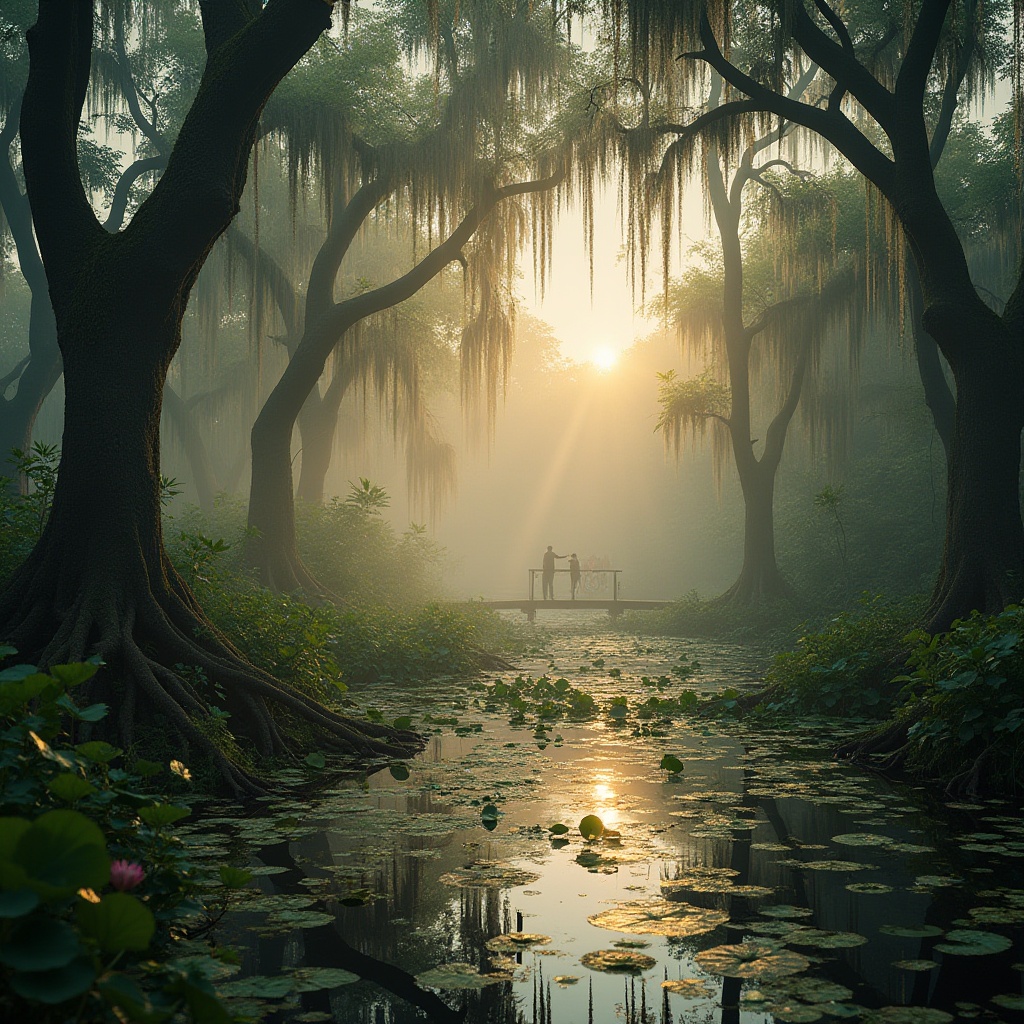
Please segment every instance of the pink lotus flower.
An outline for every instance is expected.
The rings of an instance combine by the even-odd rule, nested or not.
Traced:
[[[145,877],[145,872],[140,864],[124,860],[116,860],[111,863],[110,876],[110,884],[116,890],[124,892],[134,888],[142,882]]]

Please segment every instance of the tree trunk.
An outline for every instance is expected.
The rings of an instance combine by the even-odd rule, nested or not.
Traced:
[[[315,414],[307,417],[304,412],[299,418],[299,426],[302,445],[297,497],[307,503],[321,505],[324,500],[327,474],[329,470],[333,452],[333,444],[337,421],[337,410],[330,414],[321,404]]]
[[[741,474],[741,484],[744,500],[745,512],[743,564],[738,578],[731,588],[720,598],[721,602],[754,605],[768,601],[793,598],[793,591],[780,572],[776,561],[774,537],[774,493],[775,473],[773,468],[756,464]]]
[[[77,132],[88,84],[93,30],[91,0],[72,5],[42,0],[36,25],[29,31],[30,73],[22,110],[22,148],[26,182],[51,297],[65,372],[66,411],[62,456],[50,519],[33,551],[0,594],[0,635],[16,646],[22,658],[46,666],[81,659],[96,651],[110,667],[86,686],[106,696],[116,714],[103,724],[122,747],[133,743],[136,717],[144,715],[209,758],[235,794],[262,792],[260,782],[215,742],[207,696],[197,690],[199,673],[179,674],[178,664],[195,668],[226,691],[232,735],[263,755],[290,750],[269,704],[310,725],[328,746],[363,756],[402,756],[419,744],[415,735],[345,718],[248,664],[208,620],[164,553],[160,517],[159,430],[162,393],[191,288],[211,248],[237,211],[260,110],[274,87],[328,26],[330,7],[319,0],[270,0],[267,5],[200,3],[209,59],[196,97],[179,133],[165,174],[122,233],[110,234],[99,225],[81,183],[76,156]]]
[[[907,314],[912,327],[916,361],[927,405],[931,413],[935,429],[942,444],[947,464],[949,459],[955,413],[956,400],[950,389],[944,372],[938,347],[935,340],[923,327],[922,320],[924,303],[918,271],[913,260],[908,260],[905,270],[907,286]]]
[[[930,632],[946,631],[954,620],[977,610],[993,614],[1024,597],[1024,535],[1020,504],[1021,434],[1024,424],[1024,357],[1020,338],[1013,338],[1002,320],[979,300],[974,308],[951,308],[950,304],[934,303],[925,314],[925,327],[940,345],[955,352],[966,337],[971,341],[963,357],[951,361],[958,398],[950,444],[945,542],[940,572],[925,621]]]

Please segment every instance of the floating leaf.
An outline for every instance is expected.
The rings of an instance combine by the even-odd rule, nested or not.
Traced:
[[[586,967],[593,970],[611,972],[641,973],[652,968],[657,965],[657,959],[638,952],[619,949],[589,952],[581,957],[580,962]]]
[[[554,836],[559,836],[567,834],[570,830],[569,827],[561,823],[556,823],[548,826],[548,831]]]
[[[872,870],[877,869],[877,865],[857,862],[827,859],[829,860],[823,860],[803,862],[801,866],[809,870],[820,871],[851,871]]]
[[[913,959],[909,960],[901,960],[893,962],[893,966],[898,969],[915,972],[919,972],[931,970],[938,967],[938,963],[932,960],[924,959]]]
[[[756,978],[767,980],[799,973],[807,969],[810,963],[806,958],[789,950],[779,949],[776,945],[766,942],[751,941],[737,944],[723,945],[697,953],[694,959],[707,973],[740,978]]]
[[[442,884],[467,888],[511,888],[528,885],[536,881],[540,876],[503,862],[480,862],[471,866],[443,874],[439,879]]]
[[[662,988],[674,994],[680,995],[684,998],[691,999],[706,999],[713,998],[714,993],[703,981],[696,979],[675,979],[673,980],[666,980],[661,983]]]
[[[300,993],[317,991],[334,988],[355,983],[360,980],[359,975],[340,968],[322,967],[307,967],[295,970],[292,974],[295,991]]]
[[[851,892],[863,894],[886,894],[894,891],[894,887],[881,883],[852,883],[845,886],[846,890]]]
[[[851,833],[833,836],[832,841],[840,845],[857,846],[871,846],[884,847],[892,845],[895,841],[892,838],[880,835],[868,833]]]
[[[677,774],[683,772],[684,768],[683,762],[675,756],[670,754],[665,754],[660,763],[660,768],[673,774]]]
[[[230,889],[243,888],[254,877],[251,871],[233,866],[225,865],[219,866],[219,877],[222,885]]]
[[[486,941],[485,946],[490,952],[503,953],[509,953],[520,952],[533,946],[546,944],[551,941],[550,937],[542,934],[519,932],[513,932],[496,936]]]
[[[558,975],[553,978],[554,983],[564,987],[575,984],[579,982],[580,978],[579,976],[571,975]]]
[[[579,830],[582,837],[586,840],[594,840],[600,838],[604,830],[604,825],[600,818],[592,814],[583,817],[579,824]]]
[[[406,781],[410,776],[410,771],[407,765],[401,762],[397,762],[389,766],[389,771],[393,778],[398,781]]]
[[[218,985],[218,993],[222,996],[233,998],[243,997],[273,999],[279,999],[289,995],[294,991],[294,984],[291,978],[283,975],[273,976],[265,976],[256,975],[224,983]]]
[[[682,938],[705,934],[729,920],[729,914],[725,911],[697,907],[686,903],[656,898],[647,900],[624,902],[609,910],[588,917],[589,923],[597,927],[633,934],[648,934]]]
[[[939,936],[943,934],[943,929],[932,925],[923,925],[915,927],[907,927],[891,925],[884,925],[879,927],[879,932],[886,935],[909,938],[923,938]]]
[[[947,1024],[954,1019],[952,1015],[934,1008],[918,1006],[887,1006],[871,1012],[863,1018],[866,1024]]]
[[[490,985],[509,980],[509,974],[482,974],[473,964],[457,962],[436,967],[417,975],[416,980],[423,987],[450,990],[478,990]]]
[[[304,763],[309,767],[315,770],[321,770],[325,768],[326,764],[325,756],[320,751],[313,751],[304,758]]]
[[[988,955],[1001,952],[1012,947],[1012,941],[1008,938],[992,932],[969,930],[950,930],[945,937],[946,941],[935,945],[935,950],[947,954],[970,956]]]
[[[1019,1011],[1024,1010],[1024,995],[1018,994],[1001,994],[992,997],[991,1002],[1003,1008]]]
[[[812,916],[813,912],[810,908],[789,905],[772,905],[774,906],[763,907],[759,909],[759,913],[763,916],[774,918],[785,919],[805,918]]]

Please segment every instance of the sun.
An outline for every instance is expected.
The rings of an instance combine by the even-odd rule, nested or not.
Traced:
[[[593,351],[590,360],[595,367],[602,372],[607,372],[614,368],[618,360],[618,354],[608,346],[604,346]]]

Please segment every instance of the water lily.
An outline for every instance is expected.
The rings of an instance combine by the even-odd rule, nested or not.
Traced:
[[[112,861],[110,871],[110,884],[114,889],[122,892],[130,890],[139,885],[145,877],[145,872],[140,864],[121,859]]]

